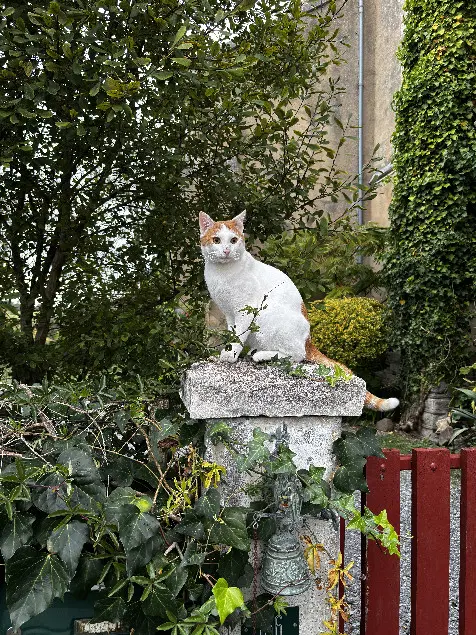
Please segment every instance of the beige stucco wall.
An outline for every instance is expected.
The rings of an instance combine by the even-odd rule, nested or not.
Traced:
[[[364,8],[364,50],[363,125],[362,129],[364,154],[363,160],[364,164],[370,160],[376,145],[380,145],[376,155],[382,158],[377,165],[382,168],[392,162],[392,148],[390,139],[394,129],[394,113],[392,109],[392,97],[401,84],[401,70],[396,54],[403,32],[403,0],[363,0]],[[341,85],[346,88],[346,93],[338,97],[337,115],[343,123],[350,117],[353,128],[349,134],[358,135],[359,44],[359,0],[348,0],[343,11],[343,18],[336,23],[340,30],[340,36],[349,46],[344,52],[346,63],[334,69],[332,74],[335,78],[339,77]],[[367,204],[364,214],[364,222],[373,221],[383,225],[388,225],[388,208],[391,196],[391,183],[380,187],[378,196]],[[348,141],[341,150],[339,164],[350,174],[356,174],[358,166],[358,146],[356,141]],[[342,133],[336,125],[331,129],[329,138],[331,145],[335,147]],[[342,203],[326,207],[331,213],[342,212]],[[370,175],[365,175],[364,181],[368,182]]]
[[[396,54],[403,32],[403,0],[364,0],[364,123],[363,127],[364,141],[364,162],[369,159],[376,144],[380,144],[378,155],[382,157],[384,166],[392,161],[392,148],[390,139],[394,129],[394,113],[392,107],[392,97],[401,85],[401,70]],[[367,221],[371,220],[382,224],[388,224],[388,208],[391,196],[391,184],[382,187],[382,193],[369,204],[363,219]]]

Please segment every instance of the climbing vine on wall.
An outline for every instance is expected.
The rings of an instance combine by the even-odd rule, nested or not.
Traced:
[[[468,345],[470,319],[475,293],[476,271],[476,97],[476,3],[448,0],[405,0],[405,31],[399,54],[403,69],[403,84],[395,96],[396,128],[393,138],[394,149],[395,187],[390,213],[391,222],[390,245],[386,260],[386,277],[396,339],[403,352],[403,386],[407,399],[444,379],[451,381]]]

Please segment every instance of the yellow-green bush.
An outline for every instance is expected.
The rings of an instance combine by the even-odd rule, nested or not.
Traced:
[[[327,299],[321,302],[315,302],[310,305],[309,312],[309,319],[311,326],[311,338],[316,347],[327,356],[348,366],[352,369],[360,366],[364,366],[384,353],[387,348],[387,335],[384,316],[384,306],[379,302],[370,298],[360,297],[337,299]]]

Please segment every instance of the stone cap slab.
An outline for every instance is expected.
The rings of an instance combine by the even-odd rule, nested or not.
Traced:
[[[201,361],[192,365],[184,374],[182,380],[181,397],[191,417],[198,419],[265,416],[269,417],[330,416],[359,416],[362,412],[366,388],[365,381],[353,375],[348,381],[339,380],[334,387],[321,378],[305,376],[293,376],[280,368],[264,364],[257,364],[250,360],[239,360],[233,364],[217,361]],[[303,369],[309,367],[312,373],[313,364],[302,364]]]

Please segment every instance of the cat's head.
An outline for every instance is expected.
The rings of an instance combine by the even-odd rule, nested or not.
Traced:
[[[239,260],[245,251],[245,244],[243,231],[245,216],[245,212],[243,212],[231,220],[227,221],[215,221],[205,213],[201,212],[199,216],[201,250],[204,258],[210,262],[221,264],[227,264]]]

